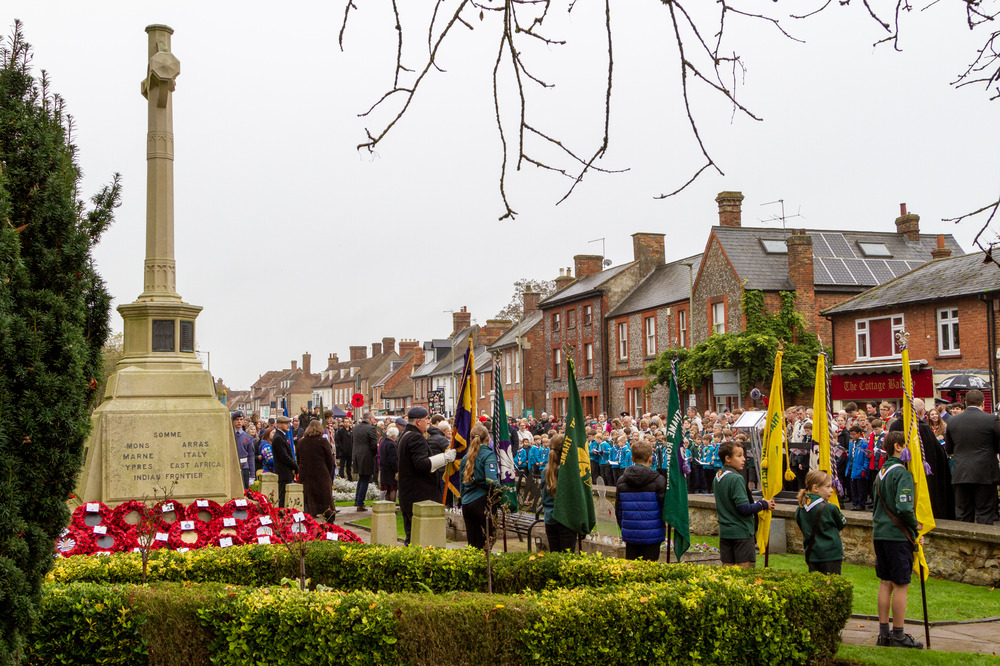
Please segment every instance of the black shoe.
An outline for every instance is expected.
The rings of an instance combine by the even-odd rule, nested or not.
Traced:
[[[877,646],[891,646],[891,640],[890,635],[878,635],[876,643]]]
[[[890,646],[897,647],[923,649],[923,643],[915,640],[911,635],[903,633],[902,638],[897,638],[894,634],[890,636]]]

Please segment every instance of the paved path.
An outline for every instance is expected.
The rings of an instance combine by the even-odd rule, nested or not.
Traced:
[[[996,656],[1000,654],[1000,621],[970,624],[956,624],[930,627],[931,645],[934,651],[963,652],[977,652]],[[875,646],[878,631],[878,622],[874,620],[866,620],[850,618],[842,634],[842,640],[845,644]],[[906,623],[905,631],[921,642],[926,642],[923,625]]]

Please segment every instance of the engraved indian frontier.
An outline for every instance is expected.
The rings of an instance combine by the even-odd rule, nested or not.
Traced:
[[[85,465],[76,490],[76,502],[102,501],[111,506],[153,494],[154,488],[174,486],[173,495],[177,500],[212,499],[222,502],[242,495],[242,484],[229,412],[216,398],[213,380],[196,356],[196,319],[203,308],[183,301],[176,288],[176,270],[174,252],[174,173],[173,95],[181,64],[171,50],[172,29],[164,25],[148,25],[148,62],[140,90],[147,103],[148,126],[146,146],[147,166],[146,237],[142,292],[136,300],[117,307],[124,320],[124,354],[108,382],[103,402],[92,415],[92,431],[85,453]]]

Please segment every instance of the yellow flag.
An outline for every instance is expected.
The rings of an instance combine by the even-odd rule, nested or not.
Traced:
[[[932,510],[924,464],[924,458],[919,435],[916,414],[913,405],[913,387],[909,361],[909,352],[904,336],[902,344],[902,366],[904,397],[903,404],[903,416],[904,432],[910,459],[907,466],[914,480],[914,498],[916,518],[921,527],[917,530],[919,538],[931,531],[936,525]],[[922,546],[918,545],[913,569],[925,580],[929,577],[929,571]]]
[[[783,456],[785,435],[783,393],[781,370],[782,351],[777,351],[770,394],[763,440],[763,448],[761,462],[761,476],[762,494],[765,499],[772,499],[783,487]],[[769,537],[771,518],[771,511],[763,511],[758,514],[757,544],[760,553],[764,553]]]
[[[829,413],[827,409],[827,402],[826,353],[818,353],[815,382],[813,412],[813,428],[814,438],[818,445],[818,469],[827,472],[836,479],[836,472],[832,469]],[[839,508],[839,500],[835,489],[829,501]]]

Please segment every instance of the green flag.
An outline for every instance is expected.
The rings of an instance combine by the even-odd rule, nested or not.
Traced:
[[[499,475],[503,492],[503,501],[512,513],[518,510],[516,487],[516,469],[512,453],[512,446],[504,397],[502,387],[499,357],[495,357],[494,362],[493,375],[495,388],[492,436],[499,469]]]
[[[663,520],[673,528],[674,551],[679,561],[690,546],[689,511],[687,483],[681,468],[681,459],[683,452],[682,412],[680,407],[679,394],[676,380],[677,360],[672,363],[668,400],[666,444],[664,451],[664,458],[667,463],[667,485],[663,508]]]
[[[584,536],[591,532],[596,523],[596,516],[593,498],[589,453],[587,449],[586,436],[582,405],[575,377],[575,370],[573,360],[567,357],[568,373],[568,392],[565,437],[558,473],[553,516],[556,521]]]

